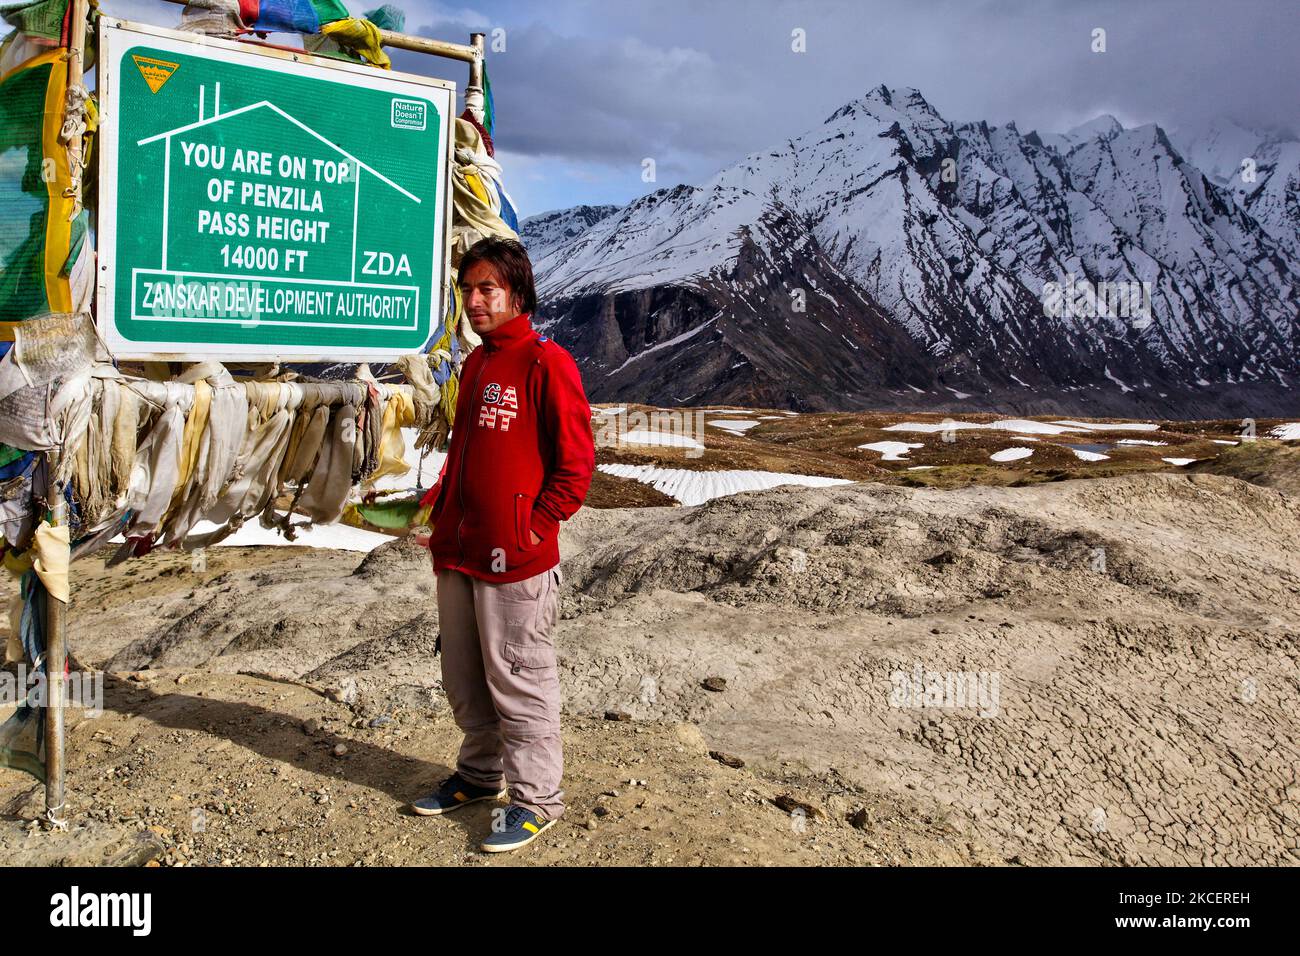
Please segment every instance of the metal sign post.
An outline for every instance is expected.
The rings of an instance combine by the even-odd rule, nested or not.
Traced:
[[[66,828],[64,816],[65,788],[64,770],[65,766],[66,640],[67,604],[47,590],[45,594],[46,610],[45,659],[46,692],[45,709],[45,801],[47,826],[58,829]],[[62,485],[51,477],[48,494],[52,526],[58,527],[67,523],[67,504]]]
[[[66,633],[67,604],[46,590],[45,672],[46,686],[44,739],[45,753],[45,825],[64,830],[65,774]],[[84,87],[84,46],[88,11],[88,0],[70,0],[67,88],[70,94]],[[83,136],[80,128],[74,127],[67,142],[69,182],[64,185],[64,195],[73,197],[75,208],[81,208]],[[67,505],[62,486],[49,467],[46,496],[51,524],[56,527],[67,523]]]

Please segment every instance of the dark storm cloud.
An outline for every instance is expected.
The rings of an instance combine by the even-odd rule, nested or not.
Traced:
[[[503,144],[516,154],[570,158],[583,162],[637,165],[646,157],[655,158],[661,170],[693,171],[701,156],[730,160],[753,146],[754,138],[743,119],[754,111],[751,101],[759,86],[742,59],[717,60],[710,52],[665,36],[646,39],[634,33],[564,34],[524,17],[516,23],[505,17],[490,22],[505,29],[505,52],[490,53],[489,68],[502,128]],[[421,27],[422,34],[458,39],[468,34],[474,21],[466,17],[458,23],[443,21]],[[419,55],[398,53],[394,65],[401,69],[428,71]],[[460,70],[438,70],[463,84]]]
[[[472,30],[503,29],[507,48],[489,57],[500,119],[498,139],[523,212],[584,201],[617,201],[677,181],[697,183],[750,152],[762,151],[814,127],[838,107],[879,85],[916,87],[950,121],[1016,122],[1020,130],[1063,131],[1104,112],[1128,125],[1156,121],[1172,131],[1224,116],[1249,125],[1298,130],[1300,3],[1295,0],[825,0],[706,0],[501,2],[393,0],[407,12],[407,30],[463,42]],[[395,68],[447,77],[464,87],[464,65],[394,50]],[[109,14],[153,11],[148,21],[174,26],[180,8],[154,0],[101,0]],[[641,182],[641,162],[649,156],[659,165],[657,183]],[[1105,29],[1106,53],[1092,53],[1093,30]],[[792,51],[792,33],[799,29],[806,38],[806,53]],[[349,0],[354,13],[371,4]]]
[[[1256,125],[1295,127],[1300,71],[1300,7],[1292,0],[1108,0],[1011,0],[908,2],[716,2],[667,0],[651,3],[559,3],[563,16],[544,15],[538,5],[473,4],[474,17],[420,4],[411,9],[407,25],[452,38],[468,32],[471,19],[506,29],[507,50],[490,61],[507,144],[513,152],[615,163],[639,162],[643,156],[667,157],[699,177],[749,151],[768,147],[817,124],[834,109],[879,84],[916,87],[950,120],[1016,121],[1022,130],[1060,131],[1104,111],[1126,123],[1155,122],[1174,127],[1223,116]],[[793,30],[806,31],[807,53],[791,51]],[[1093,29],[1105,29],[1106,53],[1092,53]]]

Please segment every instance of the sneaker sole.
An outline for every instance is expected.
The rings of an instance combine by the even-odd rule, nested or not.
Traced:
[[[495,845],[481,844],[482,851],[490,853],[509,852],[523,847],[527,845],[537,838],[543,832],[552,826],[557,821],[551,820],[546,822],[538,829],[537,833],[531,835],[525,840],[509,845]]]
[[[422,808],[412,804],[411,809],[414,814],[424,816],[442,815],[448,813],[472,803],[487,800],[496,800],[505,797],[508,792],[507,788],[495,793],[471,798],[461,803],[441,809],[434,809]]]

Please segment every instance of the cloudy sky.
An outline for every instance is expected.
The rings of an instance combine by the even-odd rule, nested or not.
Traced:
[[[663,0],[565,0],[501,2],[394,0],[407,13],[407,31],[465,43],[471,30],[488,33],[489,63],[497,109],[497,146],[511,192],[524,215],[578,203],[625,202],[648,191],[680,182],[698,183],[749,152],[761,150],[816,126],[835,109],[880,84],[915,87],[949,120],[1015,121],[1021,130],[1064,131],[1101,113],[1113,113],[1125,126],[1155,121],[1175,131],[1225,116],[1251,126],[1300,128],[1300,5],[1294,0]],[[180,9],[157,0],[100,0],[104,12],[174,26]],[[397,50],[394,68],[466,82],[464,65]],[[645,158],[655,159],[657,182],[641,181]],[[1105,30],[1105,52],[1093,52],[1095,30]],[[346,0],[356,14],[370,5]]]

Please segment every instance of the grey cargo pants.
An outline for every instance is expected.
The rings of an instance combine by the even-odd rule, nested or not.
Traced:
[[[459,775],[471,784],[500,788],[503,779],[508,783],[511,803],[526,807],[547,820],[559,818],[563,811],[561,781],[563,766],[560,725],[560,691],[553,635],[562,575],[558,566],[521,581],[497,585],[456,571],[436,571],[442,662],[442,680],[457,726],[465,733],[456,765]]]

